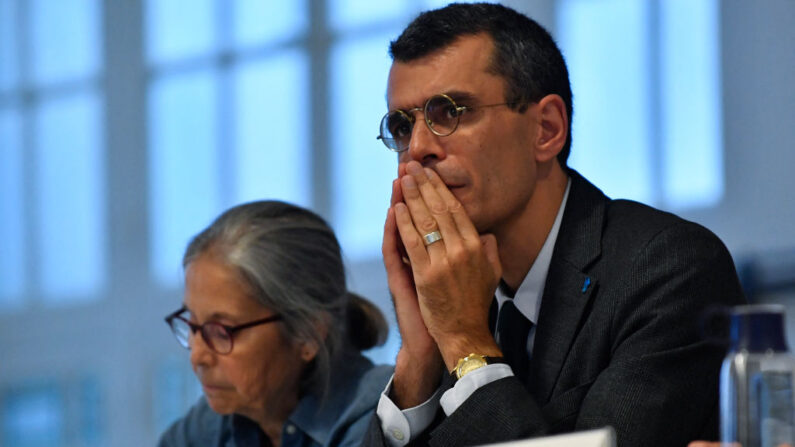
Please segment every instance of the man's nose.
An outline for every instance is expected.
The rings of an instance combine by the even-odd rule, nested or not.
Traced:
[[[441,137],[433,133],[425,121],[423,117],[417,117],[418,119],[413,127],[408,149],[404,152],[405,156],[401,154],[400,161],[405,162],[412,160],[418,161],[424,166],[430,164],[435,161],[445,158],[445,152],[440,141]]]

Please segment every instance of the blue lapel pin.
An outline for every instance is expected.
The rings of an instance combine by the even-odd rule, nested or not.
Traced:
[[[591,283],[591,279],[590,277],[586,277],[581,290],[581,293],[585,293],[590,285]]]

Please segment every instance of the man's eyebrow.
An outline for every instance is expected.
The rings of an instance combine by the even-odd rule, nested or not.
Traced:
[[[453,90],[451,91],[442,92],[442,93],[457,102],[472,102],[476,100],[476,96],[470,92],[458,90]],[[410,107],[406,107],[390,108],[389,111],[400,110],[406,111],[408,110],[417,108],[421,109],[425,103],[430,97],[424,99],[423,104],[415,105]],[[433,95],[438,96],[439,94]]]
[[[475,96],[472,93],[463,91],[451,91],[443,93],[448,96],[457,102],[460,101],[464,102],[471,101],[475,100]]]

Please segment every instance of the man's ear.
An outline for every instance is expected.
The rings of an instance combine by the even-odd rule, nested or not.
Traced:
[[[562,98],[556,94],[551,94],[542,98],[536,105],[537,117],[536,152],[536,159],[540,162],[545,162],[555,158],[562,149],[567,139],[568,133],[568,116],[565,104]]]

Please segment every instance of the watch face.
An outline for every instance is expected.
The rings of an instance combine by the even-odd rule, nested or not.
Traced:
[[[458,369],[458,378],[460,378],[472,371],[482,367],[487,364],[483,358],[479,356],[469,356],[464,359]]]

